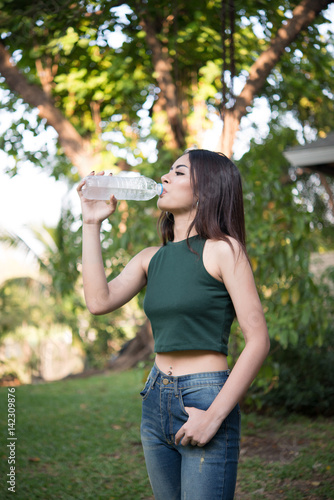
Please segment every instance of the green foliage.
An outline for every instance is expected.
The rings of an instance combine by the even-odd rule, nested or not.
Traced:
[[[48,325],[48,315],[44,308],[45,306],[52,307],[52,301],[49,300],[41,301],[42,294],[45,293],[45,286],[31,278],[18,278],[9,280],[2,284],[0,288],[0,307],[1,311],[0,322],[0,338],[6,334],[14,331],[21,326],[24,322],[33,326]]]
[[[48,271],[51,277],[54,290],[63,297],[72,293],[79,276],[79,271],[77,267],[78,253],[78,249],[81,243],[81,233],[80,229],[74,230],[74,224],[75,220],[70,210],[63,210],[57,226],[54,230],[50,229],[48,231],[55,246],[54,248],[47,248],[48,254],[44,263],[48,268]]]
[[[315,248],[311,232],[312,214],[307,212],[297,194],[293,194],[291,184],[282,185],[280,179],[288,169],[288,165],[282,154],[288,145],[295,141],[294,134],[290,129],[283,129],[273,123],[269,137],[260,145],[252,144],[249,152],[245,154],[238,164],[241,170],[244,181],[246,225],[248,231],[249,253],[259,288],[260,296],[264,303],[271,338],[278,340],[283,347],[297,343],[299,331],[309,331],[310,342],[321,343],[321,333],[326,327],[326,320],[317,300],[317,288],[309,269],[310,252]]]
[[[157,39],[171,67],[171,76],[175,86],[189,145],[201,141],[194,131],[210,126],[208,111],[219,112],[221,97],[222,51],[221,28],[221,1],[207,0],[199,5],[189,0],[173,5],[168,1],[139,3],[135,0],[117,4],[109,0],[95,1],[85,0],[78,3],[67,0],[48,2],[38,0],[33,4],[3,0],[0,21],[0,36],[29,82],[40,85],[95,152],[104,154],[103,167],[115,164],[115,156],[126,156],[139,163],[146,157],[138,142],[148,143],[151,139],[157,140],[159,153],[164,142],[168,147],[170,136],[166,125],[165,108],[159,110],[154,106],[160,93],[151,48],[148,44],[142,21],[146,19],[153,24]],[[262,95],[267,98],[272,110],[277,113],[290,110],[304,127],[310,126],[327,133],[333,126],[333,59],[330,47],[332,35],[326,28],[326,20],[321,14],[289,47],[264,86]],[[235,66],[240,82],[244,81],[252,64],[269,45],[282,21],[290,17],[295,2],[274,0],[269,3],[235,2]],[[27,159],[45,166],[48,162],[45,146],[32,150],[23,145],[23,131],[27,129],[38,134],[38,127],[23,117],[20,121],[21,128],[16,131],[14,125],[3,136],[2,145],[14,161],[13,171]],[[18,107],[19,99],[8,92],[4,106],[11,112]],[[56,174],[66,166],[61,158],[64,153],[60,149],[52,167]],[[120,46],[111,44],[114,33],[124,34]],[[201,116],[196,115],[196,102],[201,102],[204,107]],[[1,86],[6,89],[6,81],[1,81]],[[65,175],[71,175],[67,166]]]
[[[41,141],[40,147],[37,149],[34,144],[38,137],[42,136],[46,131],[45,124],[38,118],[37,114],[34,115],[28,105],[24,104],[22,100],[13,95],[7,90],[3,90],[2,97],[2,108],[9,110],[7,127],[0,136],[0,149],[15,161],[4,164],[4,171],[13,177],[17,172],[17,166],[29,161],[38,167],[42,167],[47,164],[47,159],[50,154],[47,144]],[[20,115],[20,120],[17,119]]]
[[[170,132],[166,124],[166,106],[156,107],[161,90],[158,86],[153,58],[143,26],[143,19],[151,21],[164,55],[171,66],[171,74],[186,131],[186,144],[200,144],[199,133],[210,126],[209,112],[219,113],[222,85],[221,1],[208,0],[199,4],[188,0],[172,4],[168,1],[116,3],[110,0],[94,0],[48,2],[37,0],[33,5],[23,1],[1,0],[0,35],[18,67],[30,83],[41,86],[57,107],[80,134],[88,148],[101,158],[101,169],[116,166],[118,157],[124,158],[144,174],[157,179],[168,170],[178,152],[170,148]],[[279,117],[288,110],[300,124],[303,131],[311,129],[326,133],[334,126],[333,99],[333,34],[326,30],[326,20],[321,14],[287,49],[264,86],[262,96],[266,98],[277,121],[272,123],[268,139],[262,145],[253,140],[250,151],[238,162],[244,181],[246,220],[250,255],[273,342],[283,354],[297,348],[302,338],[307,346],[301,355],[306,359],[307,349],[321,350],[333,319],[326,293],[309,272],[309,254],[321,242],[323,228],[327,229],[326,246],[332,245],[331,224],[324,216],[325,208],[321,196],[315,195],[314,180],[300,179],[298,183],[282,185],[280,177],[289,170],[282,153],[286,147],[297,144],[294,132],[279,125]],[[58,226],[50,232],[55,245],[47,247],[41,264],[51,283],[48,293],[53,300],[49,319],[71,325],[72,331],[86,339],[90,331],[96,334],[96,342],[88,347],[88,363],[101,365],[113,351],[112,341],[122,342],[129,333],[122,320],[125,316],[134,325],[140,323],[142,294],[133,303],[131,313],[123,311],[107,317],[92,318],[85,311],[83,297],[79,292],[80,280],[81,227],[68,210],[64,211]],[[14,175],[27,160],[50,170],[56,178],[67,176],[73,184],[79,177],[58,145],[54,147],[57,157],[50,160],[50,147],[35,141],[45,133],[46,124],[31,114],[31,109],[9,91],[2,78],[0,84],[4,92],[3,108],[11,114],[12,122],[0,139],[0,146],[14,159],[7,172]],[[121,203],[110,224],[104,224],[101,239],[107,274],[111,279],[142,247],[159,243],[156,231],[156,201],[144,203]],[[235,63],[239,86],[244,82],[253,63],[270,44],[283,20],[289,18],[296,2],[273,0],[269,2],[236,2]],[[0,293],[6,312],[2,319],[4,328],[15,329],[21,320],[20,313],[9,322],[11,308],[18,310],[18,298],[26,293],[7,283]],[[260,394],[279,376],[281,358],[270,357],[257,379],[253,393],[261,405]],[[231,352],[234,360],[244,343],[236,326]],[[117,49],[110,41],[114,32],[123,33],[123,41]],[[154,164],[150,155],[156,146],[157,160]],[[308,200],[312,200],[313,212],[308,212]]]
[[[58,224],[55,228],[44,228],[34,231],[34,235],[44,247],[41,256],[37,256],[41,271],[41,284],[32,278],[8,280],[0,286],[0,306],[2,310],[0,322],[0,337],[18,331],[22,325],[39,327],[47,333],[54,324],[61,324],[70,327],[74,336],[82,342],[87,354],[86,366],[101,368],[129,337],[134,336],[136,327],[143,323],[143,313],[138,307],[138,299],[134,299],[129,310],[123,309],[107,316],[92,316],[87,310],[82,292],[81,281],[81,255],[82,235],[81,220],[76,219],[70,210],[64,208]],[[139,251],[139,232],[135,238],[122,225],[129,215],[125,204],[124,211],[120,211],[115,218],[112,229],[105,225],[101,235],[103,254],[109,279],[120,272],[134,253]],[[28,250],[27,244],[15,236],[1,236],[3,241],[10,242],[15,246],[20,245]],[[146,215],[136,222],[143,231],[143,224],[152,219],[149,211]],[[131,216],[136,220],[136,213],[133,206]],[[118,223],[124,233],[118,233]]]
[[[272,345],[272,353],[267,363],[279,367],[278,375],[272,387],[262,398],[263,405],[279,412],[297,412],[310,415],[323,415],[328,416],[334,414],[334,353],[333,330],[329,327],[326,332],[322,332],[325,340],[321,346],[315,345],[309,346],[307,334],[300,333],[297,344],[286,349],[282,349],[278,342],[274,341]]]
[[[248,406],[276,405],[275,401],[288,410],[313,412],[333,410],[334,399],[332,390],[333,372],[330,368],[333,360],[333,331],[332,288],[319,281],[319,277],[310,273],[310,252],[316,250],[318,237],[314,238],[313,222],[319,215],[307,211],[303,198],[294,183],[283,184],[279,181],[289,169],[281,152],[289,145],[293,145],[295,141],[294,133],[289,129],[283,129],[274,121],[268,138],[261,145],[253,143],[249,152],[238,162],[244,181],[246,224],[248,231],[248,248],[258,289],[265,313],[272,344],[271,353],[261,370],[246,400]],[[243,347],[238,330],[234,347],[234,359]],[[319,384],[323,388],[319,394]],[[321,398],[326,394],[326,402]]]

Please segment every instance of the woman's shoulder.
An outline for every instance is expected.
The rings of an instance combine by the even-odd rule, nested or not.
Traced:
[[[241,252],[244,253],[244,251],[240,243],[234,238],[230,236],[226,236],[224,240],[222,239],[217,240],[209,239],[206,242],[206,246],[215,254],[219,257],[227,257],[237,255]]]
[[[153,257],[161,248],[161,246],[153,246],[151,247],[147,247],[137,254],[137,257],[141,259],[142,266],[146,273],[147,273],[148,267],[150,262]]]
[[[243,272],[249,268],[249,260],[241,244],[233,237],[227,236],[225,240],[207,240],[204,251],[203,261],[206,266],[211,269],[211,273],[226,284],[227,276],[234,276],[237,271]]]
[[[221,267],[231,266],[233,265],[249,263],[249,259],[246,252],[244,248],[239,241],[234,238],[230,236],[226,236],[226,239],[214,240],[209,239],[206,243],[207,250],[207,254]]]

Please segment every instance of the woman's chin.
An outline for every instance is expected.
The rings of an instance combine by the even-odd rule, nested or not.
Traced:
[[[157,202],[157,207],[162,211],[169,211],[169,207],[170,208],[163,198],[159,198]]]

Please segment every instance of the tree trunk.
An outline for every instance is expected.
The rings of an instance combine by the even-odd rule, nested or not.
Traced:
[[[325,175],[322,173],[320,173],[318,174],[321,182],[329,198],[328,204],[329,206],[329,208],[333,216],[334,216],[334,195],[330,186],[330,185],[327,180]]]
[[[225,110],[223,130],[220,139],[218,149],[228,157],[232,157],[232,150],[236,135],[239,129],[241,118],[247,114],[247,107],[251,106],[253,100],[265,83],[266,79],[281,57],[284,52],[285,48],[291,44],[305,27],[312,23],[318,14],[330,4],[333,0],[304,0],[294,8],[292,17],[279,29],[276,36],[271,42],[269,48],[260,55],[250,69],[248,78],[242,91],[236,99],[234,106],[230,109]]]
[[[147,320],[137,333],[135,337],[129,342],[125,348],[114,361],[112,361],[108,364],[108,368],[117,371],[121,371],[135,367],[139,361],[147,360],[153,352],[154,344],[150,322]]]
[[[47,123],[55,129],[58,134],[59,142],[70,161],[76,166],[81,177],[87,175],[98,161],[98,157],[94,157],[91,152],[89,147],[89,143],[84,140],[72,125],[55,106],[52,100],[43,89],[33,84],[29,84],[26,78],[12,63],[10,59],[10,55],[1,41],[0,43],[0,72],[5,79],[7,84],[11,91],[18,93],[23,99],[27,103],[32,107],[38,109],[40,117],[46,119]]]
[[[186,134],[182,122],[182,118],[180,115],[180,110],[178,104],[177,91],[177,87],[172,78],[172,66],[165,52],[163,47],[157,37],[153,22],[149,18],[146,13],[143,13],[140,23],[146,33],[146,40],[152,52],[152,59],[157,81],[165,104],[165,108],[167,115],[168,121],[172,130],[175,144],[175,148],[183,150],[186,144],[185,137]]]

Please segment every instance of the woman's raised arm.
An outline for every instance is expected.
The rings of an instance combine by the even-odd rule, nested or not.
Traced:
[[[81,200],[83,224],[82,270],[84,291],[86,303],[88,308],[91,313],[96,315],[105,314],[114,310],[120,307],[126,303],[140,291],[146,284],[146,273],[150,257],[157,251],[153,248],[147,248],[135,256],[127,265],[119,275],[108,283],[106,278],[103,261],[100,240],[100,230],[102,221],[114,213],[116,209],[117,201],[115,197],[111,196],[109,202],[90,200],[85,199],[82,191],[85,181],[83,180],[78,186],[77,190]]]

